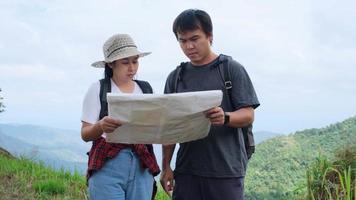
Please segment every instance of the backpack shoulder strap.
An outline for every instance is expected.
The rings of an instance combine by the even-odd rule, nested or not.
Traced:
[[[230,62],[232,58],[229,56],[228,56],[221,54],[219,60],[218,69],[224,83],[226,93],[229,100],[232,106],[235,108],[234,104],[232,100],[232,93],[231,95],[233,85],[231,79],[230,66]]]
[[[187,65],[187,62],[180,62],[182,63],[178,66],[176,68],[174,76],[173,92],[173,93],[177,93],[178,85],[179,82],[181,82],[183,77],[182,76],[184,70],[186,65]]]
[[[108,79],[101,79],[100,82],[100,94],[99,92],[100,98],[101,108],[100,110],[99,119],[101,119],[106,116],[108,115],[108,110],[107,95],[105,95],[109,92],[111,92],[111,83],[110,78],[106,78]],[[135,80],[135,81],[139,86],[143,92],[144,93],[153,93],[152,87],[151,86],[147,81]],[[154,147],[150,144],[147,144],[145,145],[149,152],[153,154],[154,153],[153,148]]]
[[[231,66],[230,65],[231,58],[232,57],[221,54],[220,57],[220,63],[218,67],[220,75],[221,75],[224,82],[226,94],[233,108],[235,108],[235,106],[232,97],[232,93],[231,95],[233,85],[231,79],[231,75],[230,70]],[[255,146],[253,134],[252,129],[252,124],[249,125],[241,128],[243,133],[245,148],[247,155],[248,159],[250,159],[252,155],[255,151]]]
[[[101,107],[99,117],[99,119],[101,119],[106,116],[108,115],[108,110],[107,97],[107,93],[110,92],[111,92],[111,83],[110,78],[100,79],[100,92],[99,94]]]
[[[147,93],[153,93],[153,90],[151,86],[147,81],[139,80],[134,80],[139,86],[144,94]]]

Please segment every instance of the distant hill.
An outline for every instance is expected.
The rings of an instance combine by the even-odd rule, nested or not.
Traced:
[[[6,149],[16,156],[23,156],[43,161],[47,164],[57,168],[63,167],[72,171],[76,169],[85,174],[87,163],[87,157],[86,152],[90,149],[91,143],[86,143],[81,140],[79,131],[70,130],[66,130],[35,125],[17,124],[0,124],[0,146]],[[255,143],[257,144],[267,139],[277,136],[279,134],[266,131],[259,131],[254,133]],[[154,145],[156,156],[160,165],[161,163],[161,145]],[[172,161],[172,166],[175,166],[174,161]],[[173,158],[175,160],[175,154]]]
[[[259,144],[256,148],[256,152],[250,161],[246,178],[245,186],[247,199],[293,199],[293,194],[297,189],[306,185],[306,167],[321,154],[332,160],[335,151],[343,147],[356,143],[356,117],[352,117],[342,122],[333,124],[321,129],[310,129],[301,131],[288,135],[276,137],[265,141]]]
[[[268,139],[273,138],[277,136],[283,135],[281,134],[268,131],[256,131],[258,132],[254,132],[255,145],[256,144],[258,144]]]
[[[306,185],[306,181],[305,173],[308,166],[318,157],[319,153],[327,157],[332,160],[335,152],[342,147],[346,147],[351,144],[356,144],[356,117],[352,117],[342,122],[333,124],[321,129],[310,129],[299,131],[289,135],[279,135],[274,133],[264,132],[255,132],[255,139],[258,144],[255,153],[249,163],[245,184],[245,189],[246,199],[293,199],[295,191]],[[85,153],[89,150],[91,144],[81,141],[79,131],[63,130],[38,126],[26,125],[0,124],[0,146],[6,149],[11,153],[15,155],[25,155],[29,157],[34,157],[43,160],[47,163],[56,165],[56,168],[61,165],[68,169],[73,169],[73,166],[82,166],[82,173],[85,171],[87,158]],[[155,150],[160,164],[161,158],[161,147],[155,144]]]
[[[53,128],[29,125],[9,124],[0,124],[0,146],[6,149],[14,155],[19,156],[24,156],[36,160],[41,160],[45,162],[45,164],[49,165],[55,168],[64,168],[72,171],[76,169],[84,174],[86,169],[87,156],[86,153],[90,148],[90,143],[86,143],[81,140],[79,131],[57,129]]]

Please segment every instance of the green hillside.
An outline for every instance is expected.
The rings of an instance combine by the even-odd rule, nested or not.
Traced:
[[[279,136],[261,143],[257,145],[256,152],[250,162],[245,183],[246,199],[250,200],[257,199],[304,199],[307,189],[307,183],[306,170],[313,172],[311,166],[315,168],[315,164],[320,158],[325,156],[329,160],[333,162],[335,153],[340,149],[349,149],[351,145],[355,150],[356,140],[356,116],[339,123],[320,129],[311,129],[298,132],[285,136]],[[23,158],[17,159],[0,151],[0,197],[5,200],[10,199],[86,199],[86,192],[85,177],[77,173],[72,174],[68,171],[52,169]],[[159,192],[156,199],[161,200],[168,198],[159,187]],[[351,185],[355,185],[354,176],[350,179],[354,181]],[[353,166],[351,171],[356,172]],[[352,156],[352,161],[356,160]]]
[[[9,154],[0,149],[0,196],[2,200],[25,199],[31,200],[38,199],[85,199],[86,188],[85,181],[85,177],[77,173],[72,174],[68,171],[61,170],[57,171],[47,167],[40,163],[35,163],[30,160],[23,158],[18,159],[13,157]]]
[[[319,129],[310,129],[294,133],[287,136],[281,136],[265,141],[258,145],[255,153],[249,164],[245,185],[247,199],[293,199],[297,193],[305,193],[307,181],[306,176],[306,170],[311,163],[317,159],[319,155],[325,156],[327,159],[334,160],[334,154],[339,149],[347,148],[352,145],[356,144],[356,117],[352,117],[340,123],[338,123]]]
[[[78,173],[71,173],[70,171],[62,170],[55,170],[48,167],[41,163],[37,163],[25,158],[16,158],[0,147],[0,200],[12,200],[16,199],[27,200],[34,200],[41,199],[45,200],[50,199],[63,199],[72,200],[87,199],[86,193],[87,189],[86,185],[85,176]],[[156,200],[168,200],[168,197],[159,186],[159,190],[156,196]]]

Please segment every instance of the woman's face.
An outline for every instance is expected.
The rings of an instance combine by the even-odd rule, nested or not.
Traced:
[[[139,56],[134,56],[130,57],[117,60],[109,65],[112,68],[113,72],[113,76],[117,77],[120,80],[125,81],[132,80],[135,75],[137,72],[139,64],[138,60]]]

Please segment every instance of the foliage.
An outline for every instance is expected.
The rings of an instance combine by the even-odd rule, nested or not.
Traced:
[[[268,140],[257,145],[256,152],[250,161],[245,182],[245,195],[248,200],[259,199],[314,199],[331,199],[351,199],[356,197],[355,176],[356,158],[355,154],[356,134],[356,116],[342,122],[319,129],[309,129],[285,136],[281,136]],[[46,167],[41,163],[37,164],[25,158],[17,159],[0,155],[0,199],[87,199],[85,177],[77,173],[72,174],[64,170],[56,171]],[[155,200],[164,200],[169,199],[160,186]]]
[[[280,136],[263,142],[256,147],[256,152],[249,162],[245,183],[245,193],[246,199],[293,199],[300,198],[301,195],[307,193],[306,172],[308,168],[320,155],[324,155],[326,159],[333,160],[335,152],[341,148],[346,148],[351,144],[356,143],[356,117],[352,117],[340,123],[335,124],[319,129],[309,129],[284,136]],[[327,165],[330,163],[323,163]],[[344,170],[339,171],[343,173]]]
[[[3,99],[2,95],[1,97],[0,95],[0,113],[3,112],[5,107],[2,101]],[[0,93],[2,91],[0,87]]]
[[[319,200],[330,199],[334,199],[351,200],[353,196],[356,200],[356,143],[352,146],[348,146],[344,149],[339,150],[334,159],[337,159],[332,163],[324,157],[323,158],[319,157],[307,170],[307,188],[308,192],[307,195],[307,199],[315,199]]]
[[[161,185],[160,184],[158,180],[157,187],[158,185],[158,190],[156,195],[155,200],[171,200],[171,199],[164,191]]]
[[[43,163],[37,163],[25,158],[16,159],[1,155],[0,156],[0,193],[1,199],[78,199],[86,199],[86,188],[85,177],[76,172],[72,174],[68,171],[61,170],[57,171],[47,167],[45,167]]]
[[[0,196],[2,200],[23,199],[28,199],[32,200],[39,199],[87,199],[87,189],[85,177],[76,172],[73,174],[68,171],[62,170],[57,171],[45,166],[43,163],[37,163],[25,158],[16,159],[13,157],[8,155],[3,152],[0,152]],[[164,193],[163,189],[159,185],[156,200],[169,200],[170,198]]]
[[[38,181],[33,184],[33,188],[39,193],[45,193],[49,195],[51,195],[64,194],[66,190],[65,186],[63,182],[58,182],[54,180],[46,180],[42,181]]]

